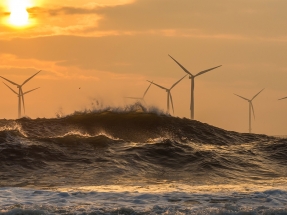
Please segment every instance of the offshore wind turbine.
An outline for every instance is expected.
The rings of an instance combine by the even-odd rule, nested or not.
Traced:
[[[169,89],[159,85],[155,83],[148,80],[147,81],[164,90],[166,90],[167,94],[167,111],[169,114],[169,107],[170,101],[172,106],[173,112],[174,115],[174,107],[172,98],[171,91],[179,82],[187,76],[186,74],[185,76],[184,76],[172,85]]]
[[[140,100],[144,102],[145,103],[146,103],[144,99],[144,98],[152,84],[151,82],[150,84],[144,93],[142,97],[124,97],[126,98]]]
[[[21,118],[21,100],[22,100],[24,112],[25,114],[25,109],[24,94],[26,94],[35,90],[39,88],[36,88],[32,90],[28,91],[24,93],[23,92],[22,88],[23,86],[24,85],[40,72],[42,71],[40,69],[40,71],[36,73],[27,79],[20,85],[16,83],[1,76],[0,77],[5,80],[16,86],[17,86],[18,90],[19,89],[18,93],[8,86],[9,85],[4,84],[8,87],[15,93],[18,95],[18,118]]]
[[[255,119],[254,107],[253,106],[252,101],[265,89],[263,89],[254,96],[253,97],[252,99],[248,99],[236,94],[233,94],[249,102],[249,133],[251,133],[251,108],[253,113],[254,119]]]
[[[192,74],[177,61],[171,56],[169,54],[169,57],[173,59],[184,71],[185,72],[189,75],[189,79],[191,79],[191,94],[190,111],[190,118],[193,119],[194,119],[194,78],[205,73],[215,69],[222,66],[222,65],[217,66],[206,70],[204,70],[200,72],[195,75]]]
[[[21,95],[15,91],[5,83],[3,82],[10,90],[18,96],[19,99],[21,96],[25,97],[23,96],[28,93],[29,93],[40,88],[40,87],[32,89],[32,90],[27,91],[23,93],[23,95]],[[24,99],[22,100],[23,102],[23,106],[24,112],[25,114],[25,108]]]

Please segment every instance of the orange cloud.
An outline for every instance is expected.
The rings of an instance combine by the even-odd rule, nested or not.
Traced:
[[[260,38],[285,42],[286,29],[281,27],[287,17],[284,9],[287,4],[283,2],[261,1],[249,1],[245,0],[238,2],[232,2],[225,0],[220,0],[216,1],[208,0],[205,3],[192,0],[167,1],[163,0],[124,0],[120,1],[110,0],[100,0],[93,2],[87,0],[81,1],[60,1],[62,2],[52,1],[28,9],[31,17],[37,24],[23,31],[16,31],[5,26],[0,27],[0,34],[2,38],[23,37],[33,37],[57,35],[66,35],[100,37],[114,35],[142,35],[159,34],[163,36],[176,37],[203,38],[237,40],[256,40]]]
[[[0,54],[0,65],[1,73],[5,75],[5,71],[9,71],[9,75],[13,75],[18,77],[21,76],[26,76],[20,71],[33,70],[37,71],[42,70],[41,77],[43,79],[50,79],[54,80],[58,79],[73,79],[94,80],[98,81],[100,79],[94,75],[93,76],[89,75],[82,75],[83,71],[78,68],[74,67],[66,67],[57,65],[58,62],[46,61],[39,60],[33,59],[22,59],[18,58],[14,55],[8,54]]]

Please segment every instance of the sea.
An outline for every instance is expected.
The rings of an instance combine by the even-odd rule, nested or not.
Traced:
[[[69,115],[52,118],[41,118],[31,119],[27,117],[15,120],[0,119],[0,215],[50,215],[54,214],[97,215],[179,215],[192,214],[205,215],[209,214],[232,215],[287,215],[287,139],[283,137],[243,133],[229,131],[201,122],[184,118],[174,117],[154,107],[146,107],[136,104],[123,108],[106,108],[98,110],[78,111]]]

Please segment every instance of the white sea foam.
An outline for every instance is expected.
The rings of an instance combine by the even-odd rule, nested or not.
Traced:
[[[79,136],[85,138],[90,138],[95,137],[104,136],[110,139],[115,140],[121,140],[118,138],[116,138],[103,131],[97,133],[93,135],[89,134],[86,132],[82,132],[78,130],[74,130],[70,131],[62,135],[60,135],[53,137],[49,137],[52,138],[61,138],[71,136]]]
[[[0,131],[17,131],[22,135],[25,137],[29,137],[27,135],[22,128],[22,126],[20,124],[16,123],[10,123],[12,124],[3,125],[5,126],[0,126]]]
[[[150,214],[287,214],[287,190],[284,186],[275,188],[274,186],[232,185],[194,186],[179,184],[174,184],[162,183],[164,184],[136,186],[121,186],[117,185],[93,187],[77,187],[63,188],[55,190],[41,190],[22,188],[0,188],[0,214],[84,214],[88,213],[99,214],[135,214],[139,213]]]
[[[105,105],[94,107],[93,107],[90,109],[85,109],[81,111],[77,111],[72,114],[68,115],[68,116],[72,115],[76,114],[74,115],[85,113],[103,113],[107,112],[122,113],[138,112],[145,113],[153,113],[159,115],[169,115],[168,113],[162,110],[157,107],[153,106],[147,106],[139,102],[134,103],[129,105],[119,106],[111,106]],[[59,118],[66,117],[65,115],[61,115],[57,117]]]

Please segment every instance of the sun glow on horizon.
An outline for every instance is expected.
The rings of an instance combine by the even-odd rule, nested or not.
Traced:
[[[10,24],[16,27],[24,27],[28,25],[29,25],[29,13],[27,12],[27,8],[31,6],[31,2],[28,0],[10,0],[8,1],[8,5],[10,12],[10,16],[8,21],[9,23]]]

